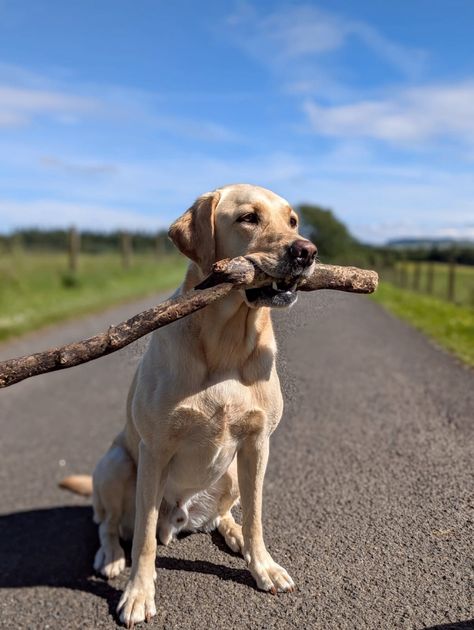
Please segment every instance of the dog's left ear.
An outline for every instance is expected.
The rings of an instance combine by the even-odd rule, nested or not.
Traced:
[[[188,210],[172,224],[168,232],[169,238],[182,253],[198,264],[205,273],[209,272],[215,260],[215,236],[214,213],[220,198],[220,192],[215,191],[201,195]]]

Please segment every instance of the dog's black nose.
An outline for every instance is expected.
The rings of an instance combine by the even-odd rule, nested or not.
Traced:
[[[311,241],[304,239],[298,239],[292,243],[289,249],[289,255],[293,262],[303,267],[309,266],[314,260],[317,253],[317,248]]]

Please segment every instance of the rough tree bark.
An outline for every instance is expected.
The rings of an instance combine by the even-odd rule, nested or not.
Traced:
[[[34,354],[0,362],[0,388],[4,388],[25,379],[44,373],[72,367],[95,359],[117,351],[141,337],[188,315],[223,297],[233,289],[251,288],[263,286],[274,280],[246,257],[238,257],[217,262],[213,267],[212,273],[199,285],[194,289],[173,299],[168,300],[117,325],[109,327],[107,331],[84,340]],[[378,278],[376,272],[357,268],[317,264],[311,277],[301,279],[298,285],[298,290],[307,291],[330,289],[361,293],[371,293],[377,288]]]

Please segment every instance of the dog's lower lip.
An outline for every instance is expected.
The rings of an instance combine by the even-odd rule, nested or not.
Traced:
[[[275,281],[271,285],[267,285],[263,287],[250,289],[245,290],[246,299],[249,304],[261,306],[279,306],[279,307],[293,303],[296,299],[296,283],[290,286],[285,286],[287,283]],[[282,283],[284,287],[277,286]]]

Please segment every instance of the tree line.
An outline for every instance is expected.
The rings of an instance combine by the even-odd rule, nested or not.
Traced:
[[[70,230],[62,229],[49,230],[33,229],[20,229],[8,235],[0,235],[0,249],[5,251],[16,247],[20,247],[28,251],[37,251],[62,252],[67,250],[69,246]],[[117,252],[120,248],[123,240],[124,231],[100,232],[87,230],[80,233],[80,248],[83,253],[97,254]],[[138,253],[143,253],[161,251],[165,253],[173,251],[173,245],[168,239],[166,230],[162,230],[155,234],[144,232],[126,232],[133,243],[133,250]]]

